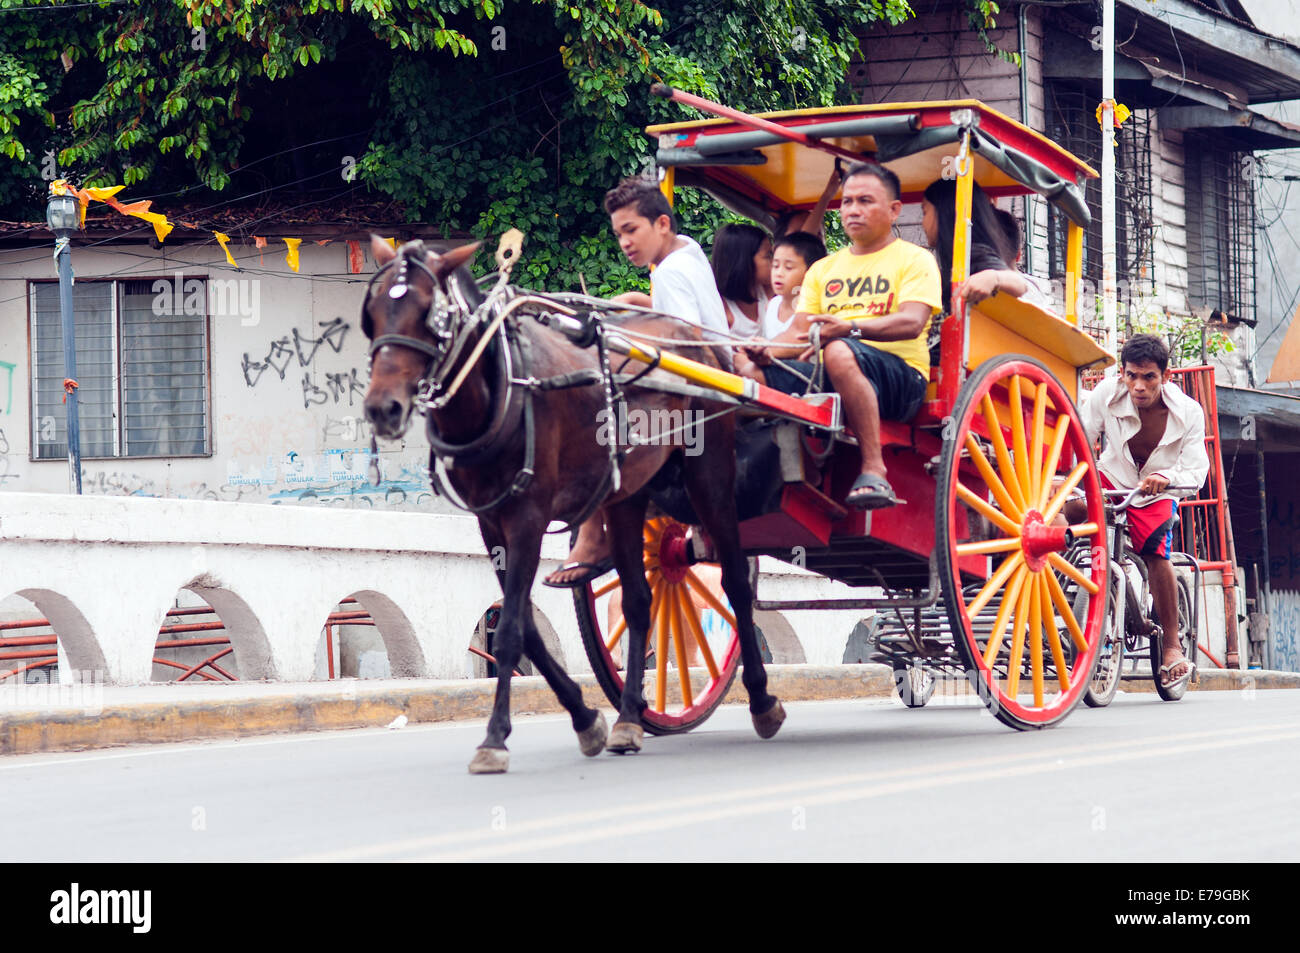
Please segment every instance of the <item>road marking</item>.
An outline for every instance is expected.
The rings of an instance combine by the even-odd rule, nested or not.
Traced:
[[[1021,753],[992,758],[982,757],[875,772],[858,772],[813,780],[806,779],[754,789],[749,787],[669,799],[659,798],[626,805],[573,812],[510,825],[508,832],[483,828],[335,850],[293,858],[298,861],[418,860],[422,862],[485,859],[658,831],[695,824],[788,809],[792,797],[801,805],[833,804],[967,782],[991,780],[1198,751],[1300,738],[1294,722],[1191,732],[1154,739],[1106,741],[1047,751]],[[448,848],[451,852],[424,854],[418,852]]]

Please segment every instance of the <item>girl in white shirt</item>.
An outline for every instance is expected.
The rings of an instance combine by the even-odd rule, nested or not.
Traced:
[[[712,256],[712,267],[718,290],[723,300],[731,333],[739,337],[753,337],[759,332],[759,325],[771,294],[770,279],[772,248],[766,232],[756,226],[732,223],[720,227],[715,235]]]

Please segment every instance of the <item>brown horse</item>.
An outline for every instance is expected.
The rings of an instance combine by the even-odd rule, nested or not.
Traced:
[[[619,489],[611,493],[613,463],[601,421],[610,406],[597,348],[574,346],[569,337],[522,313],[519,299],[504,305],[514,291],[485,298],[464,266],[478,245],[438,254],[413,241],[396,250],[372,237],[372,253],[380,266],[363,306],[362,329],[371,341],[371,375],[364,408],[376,436],[395,440],[407,430],[414,409],[426,409],[432,473],[436,485],[435,457],[442,458],[452,489],[477,516],[488,553],[504,551],[503,608],[493,644],[500,674],[486,736],[470,764],[470,773],[499,773],[507,770],[511,671],[525,653],[569,712],[583,754],[636,752],[642,743],[643,680],[652,595],[644,576],[642,537],[650,491],[647,484],[677,453],[687,494],[721,560],[723,588],[735,612],[751,714],[760,737],[773,737],[785,716],[779,701],[766,692],[766,678],[753,625],[747,563],[740,546],[735,503],[734,414],[722,414],[704,422],[696,440],[701,453],[691,456],[670,445],[637,445],[621,458]],[[618,719],[607,740],[604,716],[584,704],[580,688],[549,655],[534,622],[529,595],[538,568],[543,534],[553,520],[579,523],[595,511],[603,514],[623,588],[623,612],[629,624],[628,665]],[[678,412],[668,419],[698,419],[720,409],[716,402],[630,386],[625,394],[629,419],[633,410]],[[675,340],[700,341],[696,329],[665,317],[637,316],[618,325]],[[696,347],[685,355],[717,366],[710,350]],[[614,356],[614,372],[629,359]],[[631,372],[647,366],[632,361]]]

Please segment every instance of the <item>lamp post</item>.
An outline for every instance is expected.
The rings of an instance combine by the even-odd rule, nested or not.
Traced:
[[[75,313],[73,301],[73,275],[70,257],[70,237],[78,224],[78,202],[67,190],[66,184],[59,180],[51,184],[47,207],[47,224],[56,237],[55,258],[58,262],[61,322],[65,370],[66,425],[70,483],[70,490],[78,495],[82,493],[78,400],[75,382],[77,378],[75,343]]]

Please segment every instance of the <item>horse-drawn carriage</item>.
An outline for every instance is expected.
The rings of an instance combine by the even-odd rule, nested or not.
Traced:
[[[994,197],[1038,193],[1060,211],[1068,228],[1064,318],[1003,293],[942,317],[927,397],[913,420],[882,423],[882,444],[891,483],[905,499],[887,509],[860,512],[841,505],[859,467],[835,394],[788,395],[732,374],[663,343],[666,339],[604,319],[629,309],[579,295],[503,291],[495,305],[467,301],[463,286],[437,272],[423,353],[432,357],[417,404],[446,407],[451,351],[469,353],[444,315],[475,312],[481,341],[526,314],[601,353],[598,360],[545,381],[510,369],[511,348],[502,344],[506,380],[530,385],[541,400],[551,386],[599,393],[657,391],[767,422],[761,500],[741,499],[739,541],[756,585],[755,556],[774,556],[864,591],[862,597],[797,603],[756,598],[755,609],[873,608],[881,615],[874,650],[904,674],[904,700],[921,703],[916,674],[964,677],[997,717],[1017,729],[1045,727],[1065,718],[1086,691],[1098,656],[1107,599],[1103,496],[1097,468],[1076,409],[1082,370],[1112,361],[1078,325],[1076,287],[1088,214],[1080,184],[1097,173],[1051,141],[976,101],[823,107],[751,117],[740,114],[650,127],[666,195],[683,185],[703,189],[733,210],[759,221],[813,206],[837,156],[881,162],[900,177],[904,203],[920,201],[922,189],[939,177],[955,179],[958,195],[951,281],[967,278],[972,183]],[[685,517],[660,493],[645,512],[642,545],[644,580],[609,574],[574,591],[579,627],[597,678],[613,703],[629,717],[623,675],[640,652],[653,659],[653,688],[639,721],[651,733],[683,732],[702,722],[722,700],[740,664],[750,607],[736,614],[696,564]],[[481,490],[462,477],[455,489],[480,516],[487,542],[508,541],[509,527],[484,516],[518,485],[545,435],[533,436],[530,405],[522,465]],[[619,609],[626,594],[639,614],[649,591],[649,633],[643,642]],[[1068,527],[1057,517],[1070,495],[1086,501],[1087,521]],[[596,749],[591,719],[567,703],[585,753]],[[721,644],[707,635],[706,608],[734,627]],[[408,283],[405,265],[383,285],[394,298]],[[405,345],[410,334],[375,336],[373,355],[385,344]],[[765,737],[758,699],[745,667],[756,726]],[[574,525],[592,511],[572,503],[561,508]],[[610,354],[624,355],[624,374],[610,372]],[[503,737],[490,731],[485,747],[504,750]],[[1066,558],[1081,546],[1090,551],[1086,561]]]

